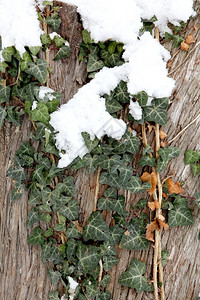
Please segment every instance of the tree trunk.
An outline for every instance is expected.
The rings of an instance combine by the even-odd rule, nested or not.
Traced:
[[[0,234],[2,242],[0,246],[0,300],[47,300],[49,291],[54,290],[58,287],[49,283],[47,272],[47,267],[42,264],[40,247],[27,245],[27,238],[26,219],[28,208],[27,195],[14,202],[10,201],[11,187],[11,179],[6,177],[6,172],[13,160],[21,141],[28,141],[31,125],[25,117],[20,128],[13,126],[6,122],[5,126],[0,131],[0,210],[1,214],[0,223]],[[199,272],[200,258],[198,234],[199,228],[199,219],[197,207],[191,199],[190,203],[195,219],[195,224],[192,226],[173,228],[162,234],[162,248],[170,251],[169,260],[164,269],[166,300],[196,300],[200,291],[200,277]],[[200,108],[200,91],[198,82],[200,73],[199,46],[195,47],[200,41],[198,34],[200,20],[198,14],[195,19],[190,21],[187,27],[186,36],[192,31],[193,24],[198,28],[195,32],[196,40],[195,44],[190,48],[195,50],[189,55],[181,50],[172,61],[170,73],[183,61],[184,62],[171,76],[176,79],[176,87],[171,98],[171,103],[168,114],[168,125],[163,129],[168,135],[168,142],[175,136],[199,114]],[[86,66],[78,61],[78,53],[81,40],[81,32],[82,28],[75,7],[63,4],[60,13],[62,20],[60,34],[70,42],[71,57],[54,63],[52,52],[50,65],[55,70],[50,79],[50,87],[64,94],[63,103],[67,102],[76,92],[86,80]],[[181,155],[169,163],[166,173],[161,175],[163,180],[166,176],[176,172],[175,179],[179,181],[184,181],[184,190],[186,195],[193,196],[199,187],[199,176],[194,177],[191,173],[190,167],[184,164],[184,153],[186,149],[196,149],[200,138],[200,117],[194,122],[169,145],[181,147]],[[152,279],[152,266],[153,248],[151,245],[147,251],[132,251],[117,249],[120,260],[117,266],[113,267],[110,272],[111,278],[108,288],[111,292],[113,300],[127,300],[136,299],[149,300],[153,299],[153,293],[137,293],[133,290],[122,286],[118,283],[118,279],[121,274],[129,265],[132,258],[136,258],[147,262],[147,276]],[[83,169],[77,172],[76,179],[77,196],[80,204],[80,211],[79,220],[84,226],[93,210],[93,202],[95,191],[97,172],[92,175],[88,174],[87,170]],[[140,198],[127,192],[125,192],[127,209]],[[104,214],[106,221],[110,223],[111,217],[110,213]],[[99,197],[103,191],[104,187],[100,187]],[[170,49],[172,44],[165,45]],[[183,60],[188,55],[187,61]]]

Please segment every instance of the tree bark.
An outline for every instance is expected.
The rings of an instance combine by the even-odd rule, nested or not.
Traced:
[[[0,300],[47,300],[49,291],[55,290],[58,286],[50,284],[47,274],[47,267],[42,264],[40,247],[27,245],[27,238],[26,219],[28,208],[27,195],[14,202],[10,201],[11,187],[11,179],[6,177],[6,172],[14,159],[15,153],[22,141],[28,141],[31,125],[26,117],[20,127],[13,126],[6,122],[4,127],[0,131],[0,214],[0,234],[2,242],[0,246]],[[195,224],[192,226],[173,228],[163,233],[162,240],[162,249],[166,249],[170,252],[168,263],[164,268],[164,272],[166,300],[195,300],[200,292],[200,276],[199,271],[200,261],[198,233],[199,229],[199,221],[198,210],[193,200],[189,201],[195,217]],[[168,124],[163,129],[168,135],[169,141],[174,137],[200,113],[200,90],[198,81],[200,73],[199,44],[200,40],[199,31],[199,14],[189,22],[185,34],[185,38],[192,30],[194,25],[198,28],[195,32],[196,42],[190,48],[195,50],[189,55],[181,50],[172,61],[170,73],[188,56],[187,60],[171,75],[176,81],[176,86],[173,93],[168,114]],[[78,61],[78,53],[81,40],[81,33],[82,27],[75,7],[63,4],[60,13],[62,20],[60,34],[70,42],[71,57],[57,62],[52,61],[54,53],[50,54],[50,65],[55,70],[50,79],[50,87],[65,94],[61,103],[67,102],[76,92],[86,80],[86,65]],[[190,167],[184,165],[184,154],[186,149],[199,149],[200,131],[200,117],[169,145],[180,147],[181,155],[170,162],[165,174],[161,174],[163,180],[168,175],[176,172],[175,179],[184,182],[183,188],[186,195],[193,196],[199,187],[199,176],[194,177],[191,172]],[[149,300],[153,299],[153,293],[137,293],[133,290],[122,286],[118,283],[118,279],[121,274],[129,265],[132,257],[147,262],[147,276],[152,279],[152,265],[153,249],[151,245],[147,251],[132,251],[117,249],[120,260],[117,266],[113,267],[110,272],[111,278],[108,288],[111,292],[113,300]],[[76,179],[77,197],[80,204],[79,222],[85,225],[89,216],[93,211],[97,172],[92,175],[88,174],[87,170],[83,169],[77,172]],[[142,197],[125,192],[127,210]],[[112,217],[110,213],[104,213],[105,221],[110,222]],[[169,43],[165,46],[171,51],[173,45]],[[100,186],[99,197],[105,188]],[[198,2],[195,8],[199,9]]]

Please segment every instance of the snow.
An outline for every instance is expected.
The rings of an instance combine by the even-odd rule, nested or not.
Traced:
[[[68,291],[69,293],[69,300],[73,300],[74,298],[75,290],[78,285],[78,284],[72,277],[68,276],[68,281],[70,286]]]
[[[44,99],[44,97],[48,97],[48,98],[50,101],[54,98],[56,98],[51,94],[55,92],[53,89],[43,86],[41,86],[40,89],[39,93],[39,97],[40,99]]]
[[[142,110],[138,102],[133,102],[131,99],[129,107],[130,111],[131,116],[132,115],[135,120],[140,120],[142,117]]]
[[[41,46],[40,35],[42,32],[39,25],[39,21],[37,19],[37,13],[35,7],[35,0],[22,0],[18,1],[14,0],[0,0],[0,35],[2,38],[2,48],[14,45],[21,54],[25,51],[24,46]]]

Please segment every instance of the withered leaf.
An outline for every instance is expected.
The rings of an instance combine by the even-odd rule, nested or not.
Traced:
[[[144,172],[142,176],[141,175],[141,180],[144,182],[149,182],[152,186],[152,188],[148,190],[148,191],[151,196],[156,188],[157,184],[157,177],[155,172],[152,172],[150,175],[148,172]]]
[[[183,41],[182,43],[181,41],[181,50],[186,51],[188,51],[189,47],[189,43],[188,45],[187,43]]]
[[[162,208],[161,207],[158,201],[156,200],[153,201],[155,202],[148,202],[148,207],[153,211],[158,208]]]
[[[169,178],[167,181],[168,190],[169,194],[174,194],[172,193],[178,194],[182,194],[183,192],[182,188],[181,187],[180,182],[176,182],[176,183],[172,180],[174,179]]]
[[[194,34],[190,34],[190,36],[189,34],[185,40],[185,43],[190,44],[195,42],[196,40],[193,35]]]

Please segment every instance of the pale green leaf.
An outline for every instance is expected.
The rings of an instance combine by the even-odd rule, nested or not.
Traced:
[[[38,101],[37,108],[32,111],[31,115],[31,119],[34,121],[38,121],[43,123],[46,124],[49,122],[50,118],[47,105],[44,103],[40,101],[39,103]]]
[[[51,283],[56,284],[58,284],[59,280],[60,282],[61,277],[61,273],[57,271],[52,270],[54,269],[49,269],[48,272],[49,278],[51,282]]]
[[[196,151],[189,149],[191,150],[186,150],[185,155],[185,163],[186,165],[189,164],[196,162],[199,160],[200,160],[200,151]]]
[[[35,77],[39,82],[44,83],[46,82],[47,72],[47,62],[45,60],[39,59],[38,59],[36,63],[36,64],[32,62],[29,63],[29,68],[25,70],[25,72]]]
[[[1,106],[0,107],[0,128],[1,128],[4,122],[4,118],[5,119],[7,114],[6,109]]]
[[[54,58],[55,62],[56,61],[65,57],[69,57],[70,55],[70,50],[68,46],[65,45],[61,47],[58,52]]]

